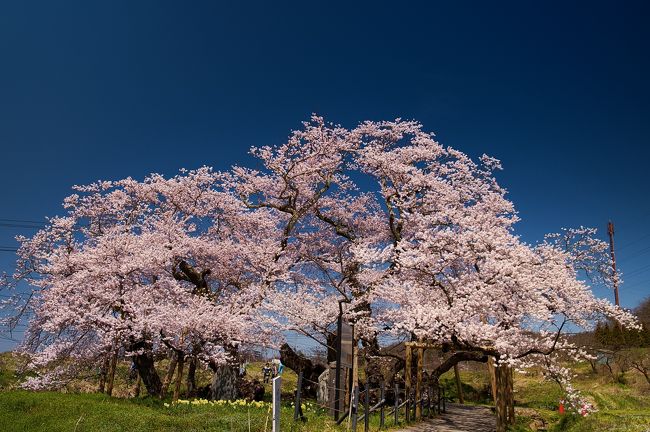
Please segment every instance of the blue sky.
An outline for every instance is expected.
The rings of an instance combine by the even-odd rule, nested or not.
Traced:
[[[530,243],[563,226],[596,226],[604,233],[608,218],[615,222],[620,267],[627,276],[621,290],[622,305],[632,307],[650,293],[650,182],[647,177],[650,139],[650,25],[650,2],[406,2],[386,4],[379,2],[171,2],[164,1],[58,2],[20,1],[0,4],[0,142],[2,154],[0,219],[35,220],[62,213],[61,203],[72,185],[131,176],[141,178],[152,171],[172,176],[178,169],[210,165],[220,169],[248,161],[249,146],[279,144],[313,112],[350,128],[364,119],[417,119],[443,142],[476,157],[485,152],[504,161],[499,177],[521,214],[518,232]],[[31,230],[0,226],[0,246],[15,246],[13,235]],[[10,271],[13,260],[11,253],[0,251],[0,269]]]

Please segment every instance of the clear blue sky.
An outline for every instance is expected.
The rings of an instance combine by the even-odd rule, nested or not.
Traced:
[[[206,164],[224,170],[234,163],[246,163],[250,145],[278,144],[313,111],[350,128],[364,119],[417,118],[443,142],[476,156],[485,152],[502,160],[505,170],[499,176],[523,218],[517,229],[531,243],[562,226],[595,226],[604,229],[609,218],[615,221],[621,268],[627,275],[621,291],[622,305],[632,307],[650,293],[650,182],[647,177],[650,139],[650,11],[648,2],[391,2],[291,2],[174,2],[160,1],[48,2],[17,1],[0,4],[0,139],[2,163],[0,174],[0,218],[35,220],[62,213],[61,203],[73,184],[130,176],[141,178],[153,171],[172,176],[180,167],[193,168]],[[0,226],[0,246],[15,246],[13,235],[31,230]],[[0,251],[0,269],[11,271],[13,254]]]

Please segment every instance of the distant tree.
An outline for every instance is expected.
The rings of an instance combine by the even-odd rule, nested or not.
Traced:
[[[640,322],[650,326],[650,297],[648,297],[640,303],[640,304],[635,310],[635,314],[638,318]]]

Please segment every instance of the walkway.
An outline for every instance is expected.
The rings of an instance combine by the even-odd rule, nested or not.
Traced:
[[[494,432],[496,428],[496,424],[495,417],[489,408],[485,407],[453,404],[447,404],[447,412],[441,416],[421,422],[408,428],[404,429],[398,432]]]

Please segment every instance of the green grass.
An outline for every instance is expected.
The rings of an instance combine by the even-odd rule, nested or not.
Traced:
[[[606,431],[629,432],[650,432],[650,387],[639,374],[629,370],[626,375],[626,384],[616,383],[606,374],[594,374],[587,362],[570,365],[576,376],[573,381],[576,388],[597,407],[598,411],[584,418],[578,415],[570,414],[560,415],[558,411],[559,402],[563,395],[561,389],[556,383],[544,380],[540,372],[534,370],[526,374],[515,373],[515,398],[517,423],[509,430],[519,432],[535,430],[532,426],[543,427],[550,431],[559,432],[595,432]],[[472,404],[491,405],[491,395],[488,390],[489,378],[485,369],[479,366],[466,370],[461,370],[461,380],[466,403]],[[440,381],[448,396],[457,402],[457,389],[453,371],[449,371],[441,377]]]
[[[558,385],[548,381],[542,381],[539,374],[526,375],[516,374],[515,383],[515,398],[517,406],[524,408],[517,425],[513,430],[520,431],[530,430],[529,426],[532,421],[531,412],[543,419],[550,426],[549,430],[556,432],[597,432],[604,431],[633,432],[650,431],[650,387],[633,371],[628,372],[629,384],[613,383],[607,376],[594,374],[587,364],[573,364],[572,369],[577,375],[573,381],[576,388],[595,405],[598,411],[584,418],[574,414],[559,415],[558,410],[558,401],[563,397]]]
[[[98,394],[64,394],[53,392],[40,392],[13,391],[0,394],[0,431],[134,431],[248,431],[249,417],[252,431],[263,431],[268,411],[268,404],[262,407],[248,406],[224,406],[180,404],[167,407],[160,401],[151,398],[137,399],[120,399]],[[309,419],[307,423],[296,423],[292,429],[297,431],[306,430],[328,430],[328,420],[325,415],[308,410]],[[287,405],[282,408],[282,423],[286,425],[292,424],[293,409]]]
[[[29,392],[15,389],[15,385],[21,378],[14,373],[20,359],[7,354],[0,354],[0,431],[218,431],[247,432],[249,428],[253,432],[270,431],[270,417],[267,424],[268,403],[261,407],[246,405],[181,404],[165,406],[169,402],[147,397],[127,398],[129,388],[132,384],[127,381],[128,364],[120,364],[117,371],[115,397],[92,393],[97,388],[93,380],[74,383],[61,392]],[[518,423],[510,430],[519,432],[530,431],[533,423],[542,424],[550,431],[563,432],[614,431],[619,432],[650,432],[650,388],[637,373],[629,372],[625,384],[614,383],[605,375],[594,375],[587,364],[571,365],[577,376],[573,383],[598,408],[598,412],[584,418],[571,414],[560,415],[557,410],[562,394],[557,384],[543,380],[539,371],[515,375],[515,398]],[[307,422],[293,422],[292,394],[297,384],[297,376],[292,370],[284,369],[282,390],[284,403],[282,410],[282,429],[289,431],[320,432],[338,432],[346,430],[345,425],[337,427],[324,410],[317,407],[314,401],[306,401]],[[488,375],[484,367],[460,369],[466,403],[491,404]],[[449,398],[457,398],[453,371],[440,378]],[[249,378],[262,380],[262,363],[249,364],[247,372]],[[199,385],[204,385],[210,381],[210,371],[199,371]],[[371,431],[378,430],[378,416],[372,416]],[[267,383],[265,400],[270,401],[271,385]],[[166,364],[161,362],[159,371],[163,376]],[[392,426],[392,418],[386,422]]]
[[[33,392],[14,390],[0,393],[0,430],[4,432],[33,431],[113,431],[117,432],[174,431],[214,431],[245,432],[249,430],[257,432],[271,429],[270,403],[265,403],[261,408],[251,404],[196,404],[182,403],[165,406],[166,402],[151,398],[119,399],[100,394],[67,394],[55,392]],[[336,426],[327,413],[310,402],[305,403],[306,422],[293,422],[293,408],[290,402],[285,402],[281,411],[281,427],[285,431],[324,432],[340,432],[346,430],[346,424]],[[378,416],[372,416],[371,421],[371,430],[378,430]]]

